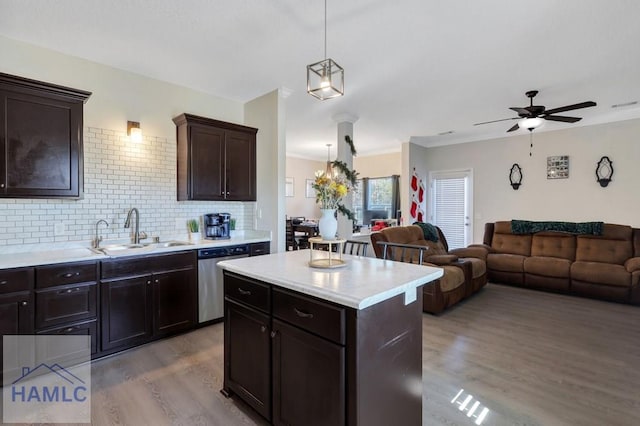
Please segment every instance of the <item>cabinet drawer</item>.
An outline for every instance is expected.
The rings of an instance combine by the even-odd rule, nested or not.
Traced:
[[[35,323],[36,329],[40,329],[51,326],[96,317],[97,309],[97,283],[74,286],[59,287],[35,292],[36,306],[36,316]]]
[[[43,335],[90,335],[91,353],[93,356],[97,351],[97,320],[92,320],[54,328],[40,331],[36,334]]]
[[[296,326],[342,345],[345,345],[345,308],[329,304],[300,295],[284,291],[277,289],[273,289],[273,316],[276,317]]]
[[[270,303],[271,291],[270,286],[230,273],[224,272],[224,296],[268,313],[270,310]]]
[[[73,263],[42,266],[36,267],[36,288],[45,288],[53,286],[63,285],[77,283],[95,281],[97,280],[97,265],[94,261],[90,263]]]
[[[102,280],[137,276],[166,271],[195,268],[197,262],[195,251],[190,250],[184,252],[144,256],[131,257],[124,259],[115,259],[102,261],[101,276]]]
[[[9,293],[20,291],[26,291],[31,288],[33,280],[33,268],[19,268],[15,269],[10,269],[0,270],[0,294]]]
[[[264,242],[260,243],[256,243],[250,244],[250,256],[254,256],[270,254],[270,243],[268,242]]]

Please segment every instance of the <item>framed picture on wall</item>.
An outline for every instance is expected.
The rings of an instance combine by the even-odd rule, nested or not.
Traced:
[[[562,156],[553,156],[547,157],[547,179],[564,179],[569,178],[569,156],[564,155]]]
[[[286,177],[285,180],[285,196],[288,197],[294,197],[294,178],[292,177]]]
[[[315,192],[312,186],[312,185],[314,181],[313,179],[306,179],[305,184],[305,194],[306,198],[315,198]]]

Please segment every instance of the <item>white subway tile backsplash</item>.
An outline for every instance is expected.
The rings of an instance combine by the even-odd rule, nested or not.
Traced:
[[[236,229],[253,229],[255,202],[178,202],[176,194],[176,142],[162,137],[144,136],[141,144],[132,144],[124,132],[90,127],[84,129],[84,197],[79,200],[53,199],[0,199],[0,246],[73,241],[89,242],[93,235],[96,221],[103,218],[109,222],[109,227],[100,226],[100,231],[105,239],[120,239],[129,237],[129,230],[123,227],[128,209],[136,206],[140,212],[140,228],[150,236],[172,237],[181,234],[187,235],[186,221],[213,212],[228,212],[236,219]],[[53,231],[60,223],[65,230],[59,235]]]

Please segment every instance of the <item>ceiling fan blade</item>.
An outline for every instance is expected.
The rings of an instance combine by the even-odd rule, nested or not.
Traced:
[[[496,120],[489,121],[477,123],[473,124],[474,126],[486,124],[498,122],[519,119],[519,117],[514,117],[512,118],[508,118]]]
[[[560,116],[556,116],[550,115],[552,116],[546,116],[542,117],[546,120],[555,121],[561,122],[574,123],[581,120],[583,118],[576,117]]]
[[[516,130],[519,129],[519,126],[517,122],[515,125],[510,128],[507,132],[511,132]]]
[[[562,112],[578,109],[596,106],[597,105],[595,102],[591,101],[586,101],[588,102],[584,102],[576,104],[565,106],[544,111],[546,115]]]
[[[530,115],[530,111],[528,109],[519,107],[512,107],[508,108],[516,112],[520,115],[524,115],[528,116]]]

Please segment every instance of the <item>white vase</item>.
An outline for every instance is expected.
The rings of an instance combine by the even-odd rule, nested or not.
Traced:
[[[201,233],[199,232],[190,232],[189,235],[189,240],[193,243],[199,243],[201,240]]]
[[[336,209],[321,209],[322,216],[319,221],[318,226],[319,234],[323,240],[335,240],[337,231],[338,223],[335,215]]]

